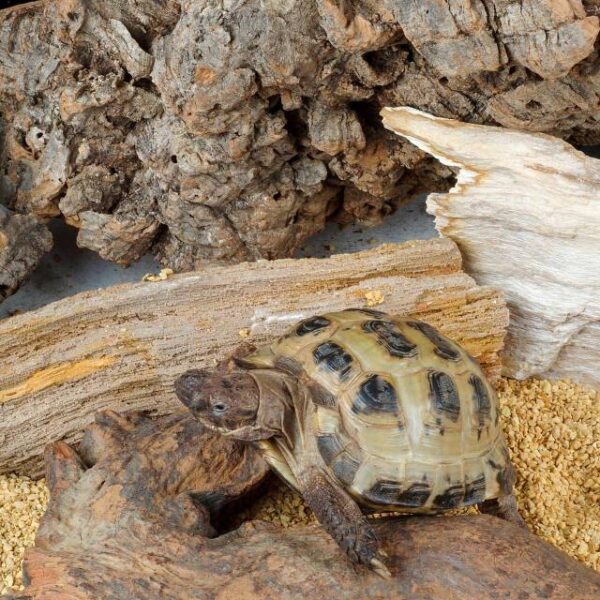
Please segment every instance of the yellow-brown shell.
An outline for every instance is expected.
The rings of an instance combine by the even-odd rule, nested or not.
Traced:
[[[304,376],[314,383],[313,395],[316,408],[311,430],[316,437],[318,450],[330,473],[361,503],[379,510],[435,511],[474,504],[510,491],[510,467],[504,439],[498,427],[498,408],[495,394],[478,364],[466,351],[427,324],[416,320],[391,317],[378,311],[355,309],[312,317],[297,324],[284,337],[248,358],[255,366],[274,367],[287,364],[301,366]]]

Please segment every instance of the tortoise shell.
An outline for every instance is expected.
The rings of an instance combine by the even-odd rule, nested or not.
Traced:
[[[360,503],[376,510],[436,511],[470,505],[510,492],[510,465],[504,439],[498,425],[498,408],[495,394],[477,362],[461,347],[424,322],[388,316],[384,313],[365,309],[353,309],[313,317],[300,322],[281,338],[247,358],[254,367],[284,369],[305,380],[311,389],[314,406],[310,428],[325,469]],[[289,471],[280,468],[280,474],[289,479]]]

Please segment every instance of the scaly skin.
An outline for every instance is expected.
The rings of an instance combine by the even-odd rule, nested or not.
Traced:
[[[367,565],[380,575],[389,578],[391,574],[383,562],[386,554],[378,548],[379,543],[373,530],[364,517],[359,507],[349,495],[341,488],[329,482],[325,474],[315,468],[301,475],[300,480],[303,498],[310,507],[321,524],[355,564]]]

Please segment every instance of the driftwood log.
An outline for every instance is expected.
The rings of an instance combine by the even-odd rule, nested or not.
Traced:
[[[209,366],[233,351],[242,342],[262,343],[281,333],[297,320],[323,311],[368,305],[367,297],[381,303],[376,307],[398,315],[409,314],[428,321],[465,346],[480,362],[492,381],[500,375],[499,358],[509,314],[500,295],[492,289],[477,287],[472,279],[461,271],[461,258],[455,243],[440,239],[379,247],[370,251],[321,259],[264,261],[225,267],[215,267],[161,282],[130,284],[82,294],[0,322],[0,472],[15,471],[39,475],[44,444],[63,438],[72,442],[97,410],[107,408],[122,410],[143,408],[165,413],[179,406],[172,389],[174,379],[192,366]]]
[[[150,250],[174,270],[190,270],[206,260],[226,262],[289,256],[337,210],[341,219],[373,222],[416,192],[449,189],[452,171],[383,129],[376,114],[384,105],[411,105],[443,117],[548,132],[582,144],[600,143],[598,37],[600,6],[597,0],[420,0],[416,2],[393,0],[231,0],[45,0],[0,12],[0,96],[1,112],[0,191],[11,208],[43,217],[60,216],[79,229],[78,243],[113,261],[127,264]]]
[[[503,361],[506,374],[520,379],[532,375],[568,377],[600,388],[600,197],[600,160],[586,156],[565,142],[550,136],[461,123],[438,118],[409,108],[383,110],[385,125],[445,163],[459,168],[456,184],[448,194],[430,194],[427,203],[428,211],[435,216],[437,229],[458,244],[465,262],[465,270],[482,285],[489,285],[504,292],[511,315]]]
[[[37,266],[44,254],[49,251],[52,246],[52,236],[47,227],[31,214],[23,215],[13,213],[0,204],[0,301],[15,292],[18,287]]]
[[[441,518],[379,519],[374,527],[387,554],[393,577],[387,581],[363,568],[354,568],[319,525],[283,529],[261,522],[248,522],[239,529],[216,537],[209,516],[217,517],[225,502],[254,488],[264,475],[265,467],[251,450],[203,431],[186,413],[160,418],[154,422],[141,415],[104,414],[87,430],[79,454],[65,443],[52,444],[47,451],[47,477],[51,498],[33,549],[27,551],[25,561],[26,590],[11,600],[139,600],[286,600],[311,598],[417,600],[462,600],[475,598],[589,600],[600,596],[600,575],[522,529],[494,517],[482,515]]]

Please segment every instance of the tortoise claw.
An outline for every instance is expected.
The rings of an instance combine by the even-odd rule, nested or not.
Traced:
[[[391,573],[382,561],[376,558],[372,558],[370,562],[371,567],[377,574],[386,579],[388,579],[392,577]]]

